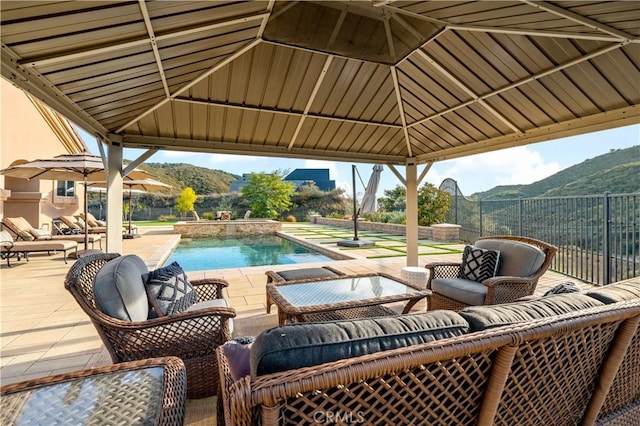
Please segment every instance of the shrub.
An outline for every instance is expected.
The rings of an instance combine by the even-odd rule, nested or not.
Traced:
[[[205,212],[202,214],[202,218],[208,220],[213,220],[215,216],[213,212]]]
[[[297,221],[296,220],[295,216],[291,215],[289,215],[286,217],[286,221],[289,222],[293,223]]]
[[[175,215],[160,215],[157,220],[163,222],[173,221],[177,218],[176,217]]]

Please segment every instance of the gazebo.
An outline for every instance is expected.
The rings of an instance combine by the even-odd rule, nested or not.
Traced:
[[[128,166],[135,167],[159,149],[334,160],[384,164],[407,186],[407,213],[408,265],[417,265],[417,188],[432,162],[640,122],[640,1],[533,1],[467,2],[370,0],[366,1],[245,1],[55,2],[5,1],[1,3],[2,75],[102,140],[101,153],[109,164],[107,250],[121,252],[122,148],[146,148],[147,152]]]

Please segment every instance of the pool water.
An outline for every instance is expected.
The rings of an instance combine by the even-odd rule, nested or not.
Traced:
[[[252,236],[225,238],[207,238],[182,240],[171,256],[166,260],[165,265],[176,262],[186,271],[193,271],[242,267],[331,261],[332,259],[326,256],[299,245],[289,240],[273,235],[256,235]]]

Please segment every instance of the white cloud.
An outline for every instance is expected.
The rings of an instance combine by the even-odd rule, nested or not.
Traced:
[[[447,161],[433,166],[439,171],[429,173],[432,177],[438,175],[444,178],[449,177],[457,181],[462,192],[466,194],[487,190],[498,185],[505,185],[528,184],[541,180],[560,171],[562,167],[556,162],[546,162],[542,156],[528,147],[516,147]]]

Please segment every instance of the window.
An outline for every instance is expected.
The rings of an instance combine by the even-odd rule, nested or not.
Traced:
[[[61,197],[75,197],[75,181],[57,181],[56,196]]]

